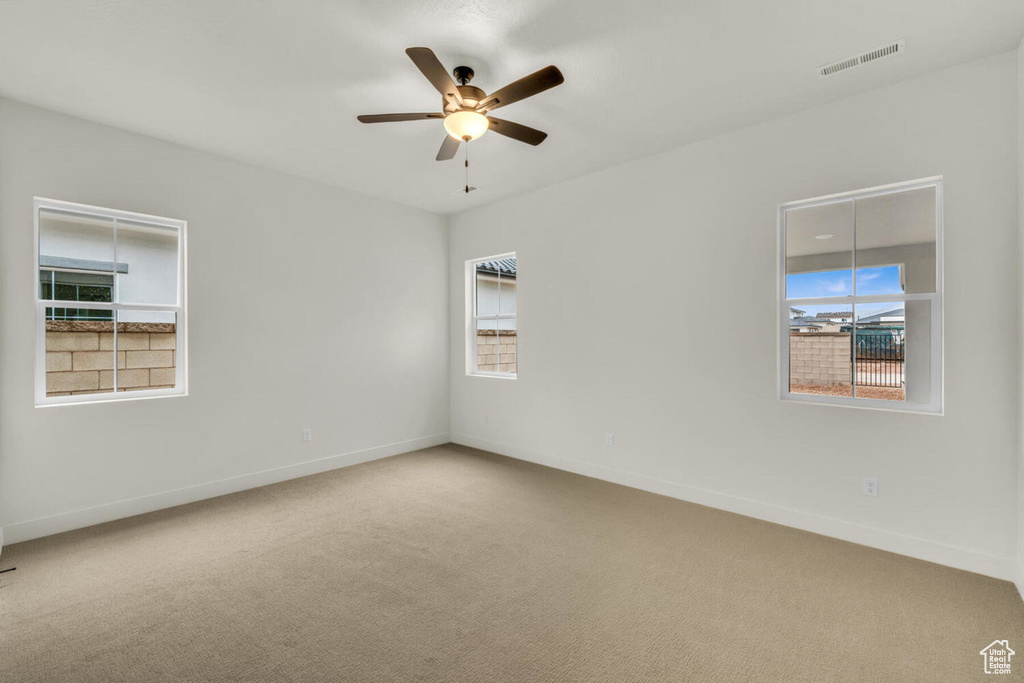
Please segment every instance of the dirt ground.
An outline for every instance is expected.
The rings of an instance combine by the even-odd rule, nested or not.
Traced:
[[[800,385],[790,385],[790,393],[797,393],[836,396],[852,396],[852,387],[848,385],[819,386]],[[903,388],[858,386],[857,391],[857,397],[901,401],[905,400],[905,392]]]

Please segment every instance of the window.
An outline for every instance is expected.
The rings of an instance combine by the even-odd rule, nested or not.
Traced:
[[[783,399],[935,413],[942,412],[942,251],[941,247],[942,181],[936,178],[786,204],[780,206],[780,394]]]
[[[517,376],[518,341],[516,316],[517,308],[517,263],[515,253],[467,262],[467,305],[468,317],[467,374],[512,378]]]
[[[161,396],[186,394],[186,374],[184,294],[185,222],[39,198],[35,199],[36,269],[36,402],[37,406],[123,398]]]

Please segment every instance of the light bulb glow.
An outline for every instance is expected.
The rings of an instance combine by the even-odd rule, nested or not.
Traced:
[[[444,120],[444,126],[449,135],[462,142],[468,136],[470,140],[475,140],[487,131],[489,124],[487,117],[474,111],[462,110],[448,114]]]

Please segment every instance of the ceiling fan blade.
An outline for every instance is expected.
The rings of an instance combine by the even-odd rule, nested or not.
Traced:
[[[436,157],[437,161],[451,160],[454,157],[460,145],[460,141],[448,135],[446,135]]]
[[[407,48],[406,53],[429,81],[447,100],[461,108],[463,103],[458,89],[452,78],[430,48],[420,47]]]
[[[360,122],[365,123],[371,123],[392,122],[435,119],[443,119],[445,115],[438,113],[401,113],[397,114],[360,115],[357,117]]]
[[[534,146],[538,145],[546,139],[547,133],[538,130],[521,124],[493,117],[488,117],[489,123],[489,129],[497,133]]]
[[[558,68],[552,65],[539,70],[512,83],[488,95],[476,109],[487,111],[502,107],[532,96],[563,83],[564,77]]]

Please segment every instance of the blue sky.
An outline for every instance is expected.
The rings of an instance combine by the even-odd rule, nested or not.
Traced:
[[[793,274],[787,275],[786,288],[786,298],[793,299],[820,297],[836,297],[852,295],[853,291],[852,269],[845,270]],[[861,268],[857,270],[857,295],[893,294],[903,292],[899,280],[899,266],[883,266],[885,267]]]

